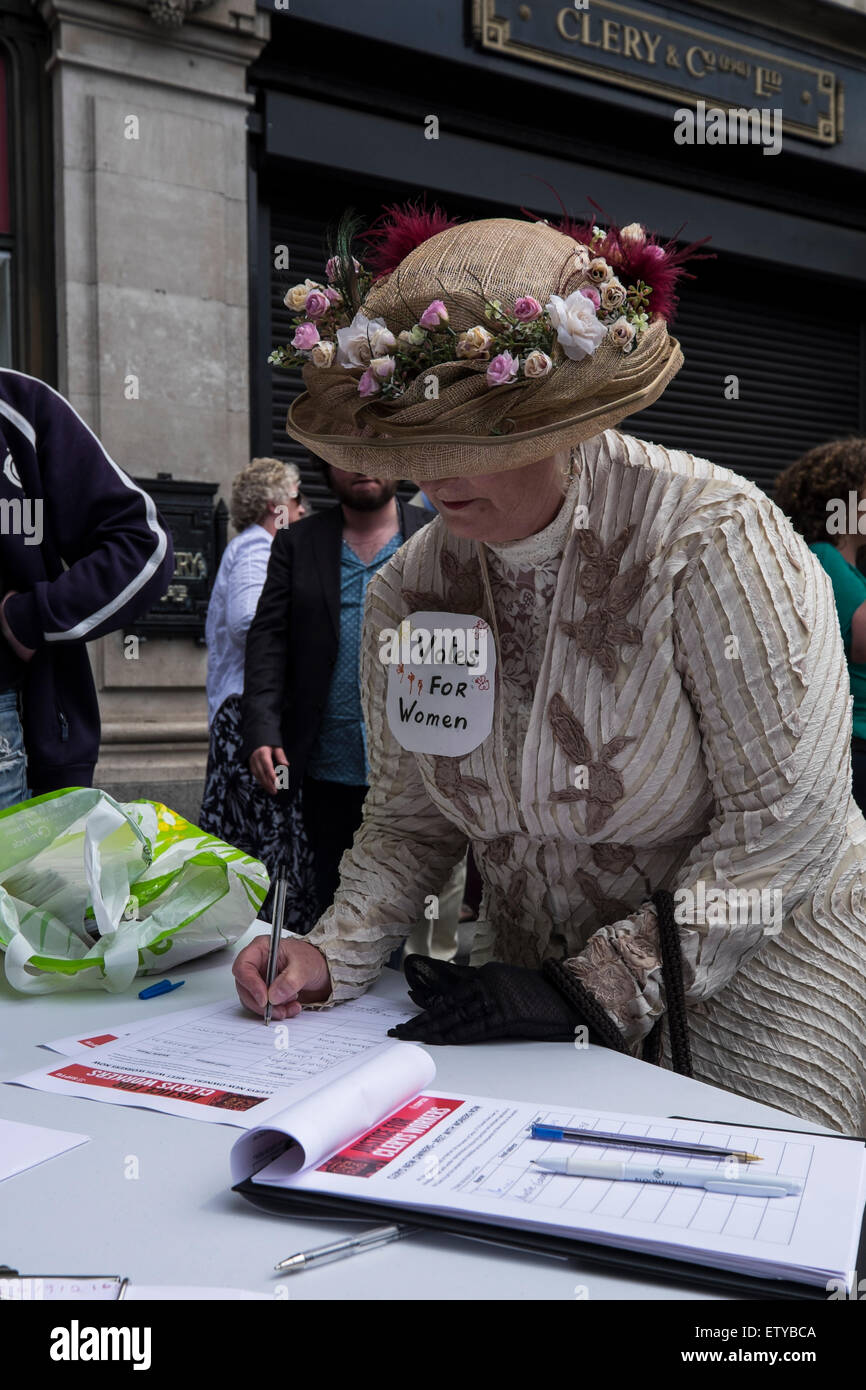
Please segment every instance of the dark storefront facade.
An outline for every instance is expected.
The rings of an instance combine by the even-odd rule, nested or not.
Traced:
[[[559,197],[571,215],[586,216],[589,196],[618,222],[640,221],[653,230],[690,241],[710,234],[717,259],[696,264],[697,280],[684,282],[675,328],[687,363],[659,403],[622,426],[647,439],[692,451],[769,486],[776,473],[805,449],[830,438],[866,432],[866,196],[866,18],[826,3],[784,6],[785,30],[731,13],[737,6],[621,4],[592,0],[588,9],[542,0],[529,5],[510,0],[447,0],[415,7],[396,0],[293,0],[289,15],[271,0],[258,0],[272,15],[272,39],[249,74],[257,98],[250,136],[252,442],[254,451],[295,460],[314,503],[325,496],[315,464],[284,432],[285,414],[300,378],[266,367],[270,346],[287,338],[288,317],[281,300],[289,284],[322,274],[325,232],[347,205],[372,218],[386,204],[425,192],[457,216],[520,215],[520,207],[556,217]],[[760,145],[677,144],[675,114],[703,100],[707,108],[749,108],[783,113],[781,152],[765,155]],[[288,247],[291,268],[274,268],[275,248]]]

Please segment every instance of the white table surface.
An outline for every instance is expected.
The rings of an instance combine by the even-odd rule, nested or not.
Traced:
[[[0,1116],[91,1136],[91,1142],[0,1184],[0,1261],[27,1273],[120,1273],[136,1284],[227,1286],[278,1294],[293,1300],[326,1299],[623,1299],[718,1299],[719,1295],[681,1285],[622,1278],[575,1262],[485,1248],[455,1237],[420,1235],[282,1279],[270,1272],[278,1259],[362,1228],[356,1224],[265,1215],[230,1189],[229,1152],[239,1129],[2,1084]],[[437,1084],[457,1091],[551,1104],[569,1104],[666,1116],[672,1114],[829,1132],[783,1112],[601,1048],[514,1041],[497,1044],[430,1048],[437,1066]],[[185,978],[184,991],[143,1002],[136,990],[161,977],[136,982],[135,990],[119,996],[93,990],[50,996],[22,996],[0,977],[0,1081],[49,1065],[57,1055],[38,1046],[48,1040],[235,997],[230,965],[234,951],[223,951],[172,971],[170,979]],[[406,997],[403,977],[387,969],[374,991],[395,998]],[[138,1158],[138,1180],[124,1177],[130,1155]],[[264,929],[256,923],[235,949]]]

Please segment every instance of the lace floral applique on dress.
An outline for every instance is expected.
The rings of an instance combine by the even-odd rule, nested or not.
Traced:
[[[506,760],[513,787],[519,792],[523,749],[530,720],[534,695],[546,647],[559,572],[572,523],[579,478],[575,477],[552,521],[542,530],[521,540],[504,543],[487,543],[485,547],[499,636],[498,660],[501,679],[503,725],[506,741]]]
[[[613,680],[619,663],[618,648],[624,645],[639,645],[642,639],[640,629],[625,620],[625,614],[632,608],[644,585],[648,566],[646,562],[632,566],[620,575],[619,566],[631,534],[631,528],[626,527],[606,549],[595,531],[590,528],[579,529],[574,533],[583,557],[578,576],[578,590],[590,604],[584,617],[577,622],[561,621],[558,627],[576,642],[578,648],[596,661],[606,679]]]
[[[519,796],[523,750],[530,722],[535,691],[545,649],[560,562],[560,556],[553,557],[544,568],[510,567],[494,556],[489,564],[499,638],[498,654],[506,764],[515,794]]]
[[[480,816],[477,809],[469,800],[469,796],[490,796],[490,789],[488,783],[482,779],[464,775],[460,770],[459,764],[462,759],[438,755],[433,757],[434,781],[437,788],[466,820],[480,824]]]
[[[465,563],[461,562],[453,552],[443,549],[440,558],[440,567],[442,575],[444,595],[430,591],[403,587],[402,597],[410,611],[439,611],[481,615],[483,600],[483,582],[479,563],[475,557]]]
[[[574,785],[552,792],[551,800],[555,802],[575,802],[583,800],[587,801],[586,830],[589,835],[601,829],[614,812],[615,805],[624,795],[624,785],[621,773],[610,765],[610,760],[618,755],[633,740],[627,736],[617,736],[607,742],[603,747],[598,758],[593,758],[591,746],[580,721],[569,707],[561,694],[557,693],[548,701],[547,715],[554,739],[569,760],[571,774],[580,771],[586,779],[585,785]]]

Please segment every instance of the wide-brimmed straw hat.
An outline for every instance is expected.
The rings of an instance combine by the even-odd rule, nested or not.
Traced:
[[[420,241],[391,271],[375,279],[356,261],[334,256],[328,264],[329,285],[309,281],[289,291],[286,300],[299,314],[293,346],[271,355],[279,365],[303,365],[304,392],[291,404],[287,432],[318,456],[342,468],[388,479],[410,477],[419,483],[445,477],[512,470],[571,447],[655,402],[682,364],[684,355],[665,323],[674,302],[672,288],[685,254],[651,239],[637,223],[615,231],[567,223],[567,232],[542,221],[497,218],[452,225],[439,213],[440,230]]]

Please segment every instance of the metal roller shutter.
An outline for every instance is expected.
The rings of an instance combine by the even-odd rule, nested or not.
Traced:
[[[857,433],[863,429],[861,321],[856,305],[841,312],[834,299],[850,302],[850,296],[818,283],[767,284],[773,277],[760,273],[760,292],[748,293],[758,276],[738,278],[734,293],[717,288],[720,272],[696,266],[702,282],[686,282],[673,331],[681,343],[686,363],[655,405],[624,422],[619,428],[657,443],[689,451],[743,475],[771,493],[773,477],[805,451],[823,442]],[[725,399],[725,380],[736,375],[740,398]]]

